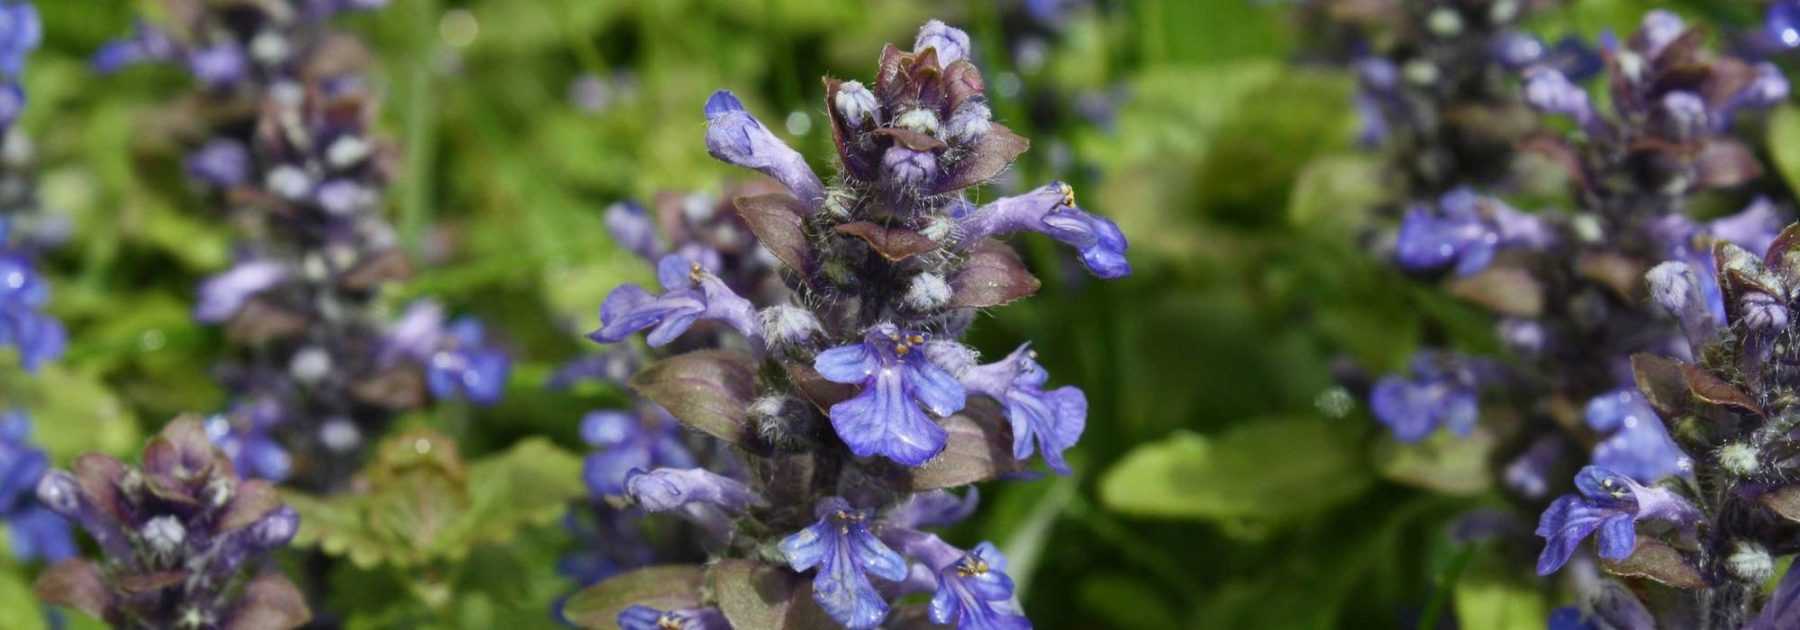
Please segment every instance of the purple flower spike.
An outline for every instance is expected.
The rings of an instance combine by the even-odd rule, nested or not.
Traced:
[[[1108,279],[1120,278],[1130,274],[1130,265],[1125,255],[1129,244],[1115,223],[1108,219],[1085,212],[1075,205],[1074,190],[1064,182],[1053,182],[1021,195],[1003,198],[981,206],[960,220],[961,243],[973,244],[982,238],[1026,230],[1040,232],[1066,244],[1076,247],[1084,265],[1096,276]]]
[[[1437,352],[1422,351],[1413,358],[1410,377],[1391,375],[1383,378],[1375,384],[1370,395],[1370,404],[1375,415],[1393,431],[1396,439],[1405,442],[1415,442],[1429,435],[1441,425],[1460,435],[1467,436],[1474,428],[1479,412],[1478,382],[1474,370],[1459,357]]]
[[[1397,264],[1408,271],[1427,272],[1453,266],[1454,272],[1464,276],[1480,272],[1490,264],[1498,250],[1504,247],[1542,249],[1554,243],[1556,235],[1539,217],[1518,211],[1496,199],[1478,197],[1469,189],[1458,188],[1441,197],[1435,209],[1423,204],[1415,205],[1404,216],[1396,240],[1394,257]]]
[[[1587,424],[1596,431],[1611,434],[1594,447],[1593,464],[1623,474],[1645,483],[1650,483],[1670,475],[1682,474],[1691,469],[1691,461],[1670,438],[1662,422],[1643,395],[1634,388],[1621,388],[1594,398],[1587,405],[1585,415]]]
[[[902,331],[893,325],[884,323],[868,329],[863,341],[826,350],[818,355],[813,366],[823,377],[834,382],[862,385],[861,392],[855,397],[832,406],[829,415],[837,434],[859,458],[879,455],[908,466],[920,466],[944,449],[947,433],[923,412],[921,406],[942,418],[963,409],[966,393],[962,384],[918,350],[927,341],[923,334]]]
[[[1542,515],[1535,534],[1546,539],[1546,545],[1538,561],[1537,570],[1540,575],[1548,575],[1560,569],[1568,560],[1582,540],[1598,531],[1597,540],[1600,557],[1610,560],[1622,560],[1630,556],[1636,545],[1635,523],[1649,519],[1668,521],[1691,531],[1702,515],[1688,501],[1667,488],[1645,486],[1626,476],[1598,466],[1590,465],[1582,469],[1574,479],[1580,495],[1565,495],[1555,500]]]
[[[584,460],[583,477],[592,493],[602,496],[616,496],[626,494],[626,478],[633,469],[670,468],[689,468],[695,465],[695,458],[682,441],[678,423],[659,407],[645,411],[655,419],[648,424],[643,415],[619,411],[595,411],[586,415],[579,426],[582,440],[598,449]]]
[[[1005,572],[1006,559],[992,543],[985,541],[956,561],[937,571],[937,589],[930,601],[930,618],[938,624],[953,624],[958,628],[972,628],[1002,630],[1028,630],[1032,626],[1013,600],[1013,581]]]
[[[213,276],[203,282],[199,291],[199,298],[194,310],[194,318],[203,323],[215,324],[229,320],[255,295],[285,282],[288,277],[288,270],[281,262],[252,260],[241,262],[224,272]]]
[[[854,509],[843,498],[827,497],[819,502],[815,510],[817,523],[784,538],[778,548],[795,571],[817,570],[813,583],[815,600],[834,619],[848,628],[858,630],[876,627],[887,615],[888,605],[869,579],[869,574],[894,583],[904,580],[908,573],[906,561],[869,531],[868,512]]]
[[[753,304],[735,293],[718,278],[698,263],[678,254],[663,256],[658,265],[658,276],[665,289],[663,295],[653,296],[636,285],[629,284],[613,289],[600,308],[601,328],[588,336],[599,343],[615,343],[641,330],[652,329],[646,340],[653,347],[666,345],[688,330],[697,321],[709,319],[722,321],[752,340],[760,339],[761,331]]]
[[[616,619],[620,630],[731,630],[732,626],[716,608],[699,608],[664,611],[641,605],[633,605],[622,611]]]
[[[759,171],[779,181],[809,209],[817,210],[824,203],[824,185],[806,163],[804,157],[781,140],[745,109],[742,103],[729,90],[718,90],[708,100],[704,109],[707,122],[706,143],[709,153],[717,159],[734,165]]]
[[[1035,360],[1035,353],[1025,344],[1001,361],[971,368],[961,375],[961,381],[967,390],[988,395],[1003,404],[1012,427],[1014,437],[1013,452],[1015,459],[1027,459],[1034,451],[1033,438],[1051,469],[1067,476],[1071,471],[1062,454],[1078,440],[1085,426],[1087,400],[1081,391],[1071,385],[1047,391],[1042,388],[1048,377],[1047,372]]]

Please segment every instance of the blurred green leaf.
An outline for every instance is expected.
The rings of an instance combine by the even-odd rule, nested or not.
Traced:
[[[1453,595],[1457,621],[1461,630],[1539,630],[1544,627],[1549,611],[1542,594],[1535,586],[1504,578],[1471,576],[1456,582]]]
[[[66,462],[83,453],[94,452],[123,456],[136,451],[140,445],[139,427],[131,413],[102,382],[53,362],[44,366],[26,382],[33,388],[26,405],[33,419],[33,439],[45,449],[55,462]]]
[[[1774,166],[1790,189],[1800,190],[1800,106],[1785,104],[1776,109],[1770,116],[1768,126],[1766,144],[1773,158]]]
[[[40,605],[30,585],[22,574],[13,567],[8,566],[6,570],[0,570],[0,628],[11,630],[39,630],[47,627],[44,607]]]
[[[1091,576],[1081,581],[1079,594],[1084,607],[1098,611],[1106,620],[1109,627],[1130,630],[1163,630],[1180,627],[1177,616],[1157,594],[1157,590],[1142,578],[1122,574],[1110,573]]]
[[[1271,417],[1249,420],[1215,437],[1181,432],[1162,441],[1141,446],[1125,456],[1102,477],[1099,488],[1101,500],[1109,509],[1133,515],[1175,518],[1236,519],[1277,522],[1316,513],[1354,498],[1369,487],[1373,480],[1358,451],[1357,429],[1308,417]]]
[[[1379,462],[1382,476],[1397,482],[1446,494],[1462,496],[1478,495],[1491,487],[1492,473],[1489,467],[1489,456],[1495,445],[1495,437],[1484,427],[1477,427],[1470,436],[1461,436],[1447,430],[1436,432],[1424,440],[1414,443],[1402,443],[1387,436],[1376,443],[1370,459]]]

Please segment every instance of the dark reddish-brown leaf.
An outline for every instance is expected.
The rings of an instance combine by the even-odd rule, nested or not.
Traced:
[[[1707,585],[1699,572],[1679,551],[1662,542],[1647,536],[1639,536],[1632,555],[1621,561],[1602,560],[1603,567],[1609,572],[1619,576],[1645,578],[1672,587],[1691,590],[1703,588]]]
[[[740,216],[750,228],[760,243],[792,270],[805,274],[809,268],[811,246],[804,231],[803,218],[808,212],[805,206],[797,199],[785,192],[735,198],[734,203]]]
[[[1030,141],[1000,124],[994,122],[969,153],[950,166],[946,177],[942,178],[932,192],[942,194],[981,184],[1000,174],[1029,148]]]
[[[1779,515],[1791,521],[1800,522],[1800,485],[1787,485],[1757,496],[1758,501]]]
[[[383,252],[367,257],[340,276],[340,284],[349,290],[362,291],[370,290],[383,283],[404,280],[412,274],[411,264],[404,252],[398,249],[390,249]]]
[[[950,111],[954,112],[962,103],[973,97],[981,95],[984,90],[984,83],[981,74],[975,65],[966,60],[958,60],[945,69],[943,81],[946,87],[946,94]]]
[[[1715,139],[1707,142],[1695,159],[1700,186],[1711,188],[1730,188],[1753,180],[1762,174],[1762,168],[1749,148],[1738,141]]]
[[[685,425],[733,444],[750,448],[761,446],[748,422],[747,408],[755,393],[755,374],[749,357],[739,353],[709,350],[686,353],[662,360],[648,366],[631,379],[631,386],[640,394],[661,406]]]
[[[813,600],[809,586],[810,578],[794,573],[786,567],[770,565],[751,560],[727,559],[710,566],[706,577],[708,589],[720,610],[734,628],[765,628],[773,630],[827,630],[839,627]]]
[[[854,130],[850,128],[835,105],[837,95],[842,85],[841,81],[827,77],[824,80],[826,95],[826,109],[833,128],[833,140],[845,170],[852,178],[865,181],[874,179],[878,174],[874,163],[855,147],[857,135]]]
[[[222,532],[231,532],[254,523],[282,505],[281,498],[272,485],[266,481],[258,479],[243,482],[239,484],[218,525]]]
[[[423,374],[415,367],[408,365],[400,365],[364,378],[357,379],[351,387],[352,394],[360,401],[393,410],[404,410],[417,408],[423,405],[425,398],[425,387]]]
[[[1022,470],[1022,465],[1012,457],[1012,434],[998,404],[984,397],[971,397],[963,410],[943,420],[942,425],[948,433],[946,449],[926,463],[905,473],[912,490],[921,491],[966,485]]]
[[[1632,356],[1631,363],[1636,384],[1652,406],[1665,418],[1673,418],[1686,410],[1691,403],[1692,396],[1681,362],[1649,354],[1640,353]]]
[[[118,483],[124,475],[126,469],[123,463],[109,456],[95,453],[79,455],[72,464],[71,469],[82,491],[84,498],[112,518],[122,521],[127,518],[124,512],[125,507],[121,502]]]
[[[984,308],[1000,306],[1034,294],[1041,286],[1041,282],[1027,270],[1015,251],[1004,243],[991,239],[986,239],[973,246],[962,270],[949,280],[954,292],[949,306],[961,308]]]
[[[1777,274],[1786,286],[1800,285],[1800,222],[1786,226],[1772,243],[1762,259],[1766,267]]]
[[[1633,258],[1610,252],[1589,252],[1581,255],[1577,261],[1577,271],[1582,277],[1606,287],[1622,300],[1628,303],[1636,303],[1641,302],[1646,291],[1644,276],[1647,269],[1642,262]]]
[[[1471,276],[1455,278],[1447,282],[1447,290],[1453,295],[1485,307],[1496,313],[1515,317],[1534,318],[1542,313],[1544,302],[1542,286],[1530,273],[1522,269],[1507,267],[1491,267]]]
[[[1742,390],[1705,369],[1691,364],[1682,364],[1680,367],[1686,387],[1695,398],[1708,403],[1735,408],[1756,415],[1764,415],[1759,404]]]
[[[834,229],[839,233],[858,237],[886,259],[897,262],[939,247],[938,243],[919,233],[902,228],[890,228],[868,222],[855,222],[839,225]]]
[[[303,626],[311,620],[311,613],[303,594],[284,576],[278,573],[266,573],[257,577],[246,586],[242,602],[225,626],[225,630],[289,630]]]
[[[939,151],[948,147],[945,143],[929,135],[900,127],[886,127],[874,131],[877,135],[889,137],[898,144],[914,151],[927,152]]]
[[[96,566],[86,560],[77,558],[63,561],[49,568],[37,578],[34,588],[36,596],[48,603],[73,608],[97,619],[103,619],[112,597]]]
[[[694,607],[700,604],[700,592],[705,581],[705,570],[697,565],[657,565],[638,569],[613,576],[598,584],[579,591],[568,599],[564,607],[565,617],[582,628],[616,628],[618,613],[633,605],[642,605],[662,610],[671,610]]]
[[[270,341],[298,336],[307,329],[308,320],[305,315],[279,306],[260,298],[252,297],[233,317],[226,327],[226,335],[232,341],[248,345],[260,345]]]
[[[856,385],[839,383],[826,379],[811,366],[803,363],[784,363],[784,367],[797,392],[805,399],[823,413],[827,412],[831,406],[853,397],[860,390]]]
[[[151,593],[184,582],[188,577],[188,572],[184,570],[169,570],[156,572],[115,576],[114,581],[122,592],[129,596]]]

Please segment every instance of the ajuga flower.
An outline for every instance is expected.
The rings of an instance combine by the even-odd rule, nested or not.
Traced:
[[[871,576],[897,583],[907,577],[907,563],[900,555],[888,547],[869,530],[869,512],[852,508],[843,498],[827,497],[816,507],[817,523],[780,540],[780,551],[794,571],[816,570],[813,585],[815,595],[825,611],[848,628],[871,628],[878,625],[888,612],[888,605],[870,580]]]
[[[978,492],[952,493],[953,488],[1019,471],[1036,451],[1059,473],[1086,423],[1086,398],[1071,385],[1045,390],[1049,376],[1026,345],[1000,361],[979,365],[974,350],[958,341],[980,311],[1030,296],[1040,286],[1011,247],[993,238],[1019,231],[1037,231],[1074,246],[1093,275],[1111,278],[1129,274],[1125,239],[1112,222],[1077,207],[1072,188],[1059,182],[977,207],[962,192],[996,178],[1026,147],[1026,142],[993,118],[967,34],[936,21],[923,27],[911,53],[888,46],[872,83],[826,79],[825,99],[841,173],[822,179],[729,91],[716,92],[704,107],[707,150],[718,159],[772,176],[778,185],[736,185],[727,206],[706,195],[662,196],[647,209],[622,204],[607,210],[606,223],[622,246],[644,257],[660,256],[661,295],[628,284],[608,295],[594,340],[611,344],[646,329],[652,361],[628,381],[646,400],[639,413],[597,412],[583,423],[584,438],[599,447],[584,471],[591,488],[617,505],[675,514],[706,531],[704,555],[731,567],[754,567],[776,579],[811,580],[811,601],[792,603],[851,628],[881,627],[898,606],[906,617],[965,627],[1026,627],[999,554],[991,545],[965,552],[920,529],[950,525],[974,511]],[[698,611],[712,611],[741,628],[758,622],[729,618],[741,610],[722,603],[734,589],[759,587],[722,576],[704,592],[668,592],[681,610],[628,608],[620,623],[692,625]],[[611,374],[609,368],[636,362],[595,359],[571,368],[570,374]],[[591,587],[604,591],[637,579],[627,572]],[[933,596],[929,606],[895,603],[913,594]],[[689,442],[702,434],[721,449]]]
[[[884,323],[871,328],[861,342],[821,351],[813,366],[822,377],[835,382],[861,385],[859,395],[832,406],[829,415],[838,434],[858,457],[881,455],[904,465],[919,466],[943,449],[947,433],[924,414],[926,410],[942,418],[963,408],[966,390],[956,379],[915,348],[923,347],[926,337]]]
[[[50,288],[48,282],[36,268],[24,245],[9,245],[10,220],[0,215],[0,347],[11,346],[17,353],[25,370],[34,370],[40,365],[61,355],[66,343],[66,334],[60,322],[42,311],[48,304]]]
[[[1370,405],[1377,418],[1392,430],[1396,438],[1405,441],[1416,441],[1424,438],[1441,426],[1465,436],[1472,432],[1479,415],[1479,366],[1476,362],[1452,354],[1426,351],[1413,356],[1410,377],[1391,375],[1383,378],[1374,385],[1370,395]]]
[[[1636,524],[1644,520],[1662,520],[1691,530],[1701,518],[1700,512],[1684,498],[1669,489],[1644,486],[1627,476],[1596,466],[1587,466],[1576,476],[1575,482],[1580,494],[1560,496],[1542,515],[1536,533],[1545,539],[1546,545],[1538,561],[1538,574],[1547,575],[1561,568],[1582,540],[1598,532],[1597,541],[1600,557],[1612,560],[1624,560],[1634,551],[1637,539]]]
[[[1586,407],[1585,420],[1590,429],[1610,435],[1594,446],[1592,461],[1598,467],[1616,472],[1646,483],[1691,470],[1691,463],[1670,438],[1662,420],[1644,397],[1634,388],[1624,388],[1592,399]]]
[[[381,216],[381,200],[395,166],[392,145],[374,132],[376,93],[362,73],[369,60],[354,38],[330,30],[327,19],[341,12],[383,6],[375,0],[285,0],[274,2],[200,3],[157,24],[139,23],[134,34],[99,51],[93,61],[98,70],[112,72],[137,63],[164,63],[184,67],[195,81],[193,100],[200,115],[183,167],[209,202],[241,231],[236,264],[202,283],[194,313],[197,320],[222,326],[234,349],[217,370],[239,405],[277,405],[275,426],[253,425],[230,413],[211,432],[235,450],[268,437],[290,454],[291,469],[259,456],[245,474],[290,473],[292,482],[327,491],[342,487],[356,468],[364,436],[381,431],[393,414],[450,398],[491,405],[502,394],[511,362],[476,320],[462,319],[445,324],[437,307],[409,309],[402,322],[387,322],[380,304],[381,286],[409,275],[411,266],[394,230]],[[259,447],[236,453],[273,453]]]
[[[732,627],[716,609],[684,609],[664,611],[640,605],[633,605],[621,612],[617,619],[618,627],[622,630],[728,630]]]
[[[227,628],[255,620],[259,627],[290,628],[304,624],[311,617],[297,589],[277,572],[262,572],[269,552],[286,545],[298,529],[298,513],[283,504],[267,481],[241,481],[228,458],[210,442],[199,420],[181,417],[167,425],[145,448],[138,468],[100,454],[83,455],[74,462],[73,472],[54,470],[43,476],[35,492],[44,505],[79,524],[92,536],[103,554],[98,561],[75,559],[56,565],[38,580],[38,594],[51,602],[75,607],[122,628]]]

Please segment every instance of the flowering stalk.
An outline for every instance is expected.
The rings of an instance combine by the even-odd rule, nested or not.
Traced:
[[[763,172],[786,190],[735,199],[737,214],[780,266],[783,289],[745,299],[702,258],[666,253],[657,264],[662,293],[628,285],[615,290],[602,305],[595,340],[611,344],[644,330],[651,347],[685,346],[694,335],[714,343],[652,363],[631,379],[635,389],[679,422],[733,447],[705,469],[656,460],[625,474],[623,493],[642,510],[673,514],[709,532],[710,568],[662,566],[620,574],[570,599],[568,612],[581,623],[616,622],[627,628],[757,627],[759,616],[745,601],[768,601],[767,587],[794,595],[785,605],[815,610],[848,628],[873,628],[888,619],[916,615],[960,627],[1027,627],[997,548],[958,549],[925,530],[957,522],[974,510],[975,492],[959,496],[947,490],[1021,470],[1023,462],[1040,453],[1054,471],[1069,472],[1062,453],[1078,440],[1086,421],[1086,398],[1074,387],[1045,389],[1048,377],[1028,347],[987,365],[959,340],[977,311],[1028,297],[1039,286],[1008,246],[992,238],[1020,231],[1038,231],[1074,247],[1090,272],[1109,279],[1129,274],[1125,240],[1112,222],[1077,208],[1072,189],[1060,182],[977,206],[962,191],[997,177],[1027,146],[1026,141],[992,119],[966,33],[934,21],[922,28],[911,53],[887,46],[874,85],[826,79],[826,100],[842,170],[828,185],[727,90],[715,93],[705,106],[708,152],[723,161]],[[607,595],[653,584],[657,605],[611,606]],[[912,593],[932,594],[927,610],[894,610],[894,599]],[[705,570],[714,574],[708,592],[684,588],[685,579]],[[634,442],[653,461],[663,451]],[[755,589],[764,596],[733,597],[742,589]]]
[[[31,373],[62,355],[67,337],[60,322],[43,311],[49,301],[49,283],[35,265],[36,251],[60,241],[60,230],[53,219],[40,214],[35,165],[30,139],[15,122],[24,105],[24,92],[19,81],[26,57],[41,43],[41,24],[35,6],[27,2],[0,2],[0,73],[7,77],[0,89],[0,238],[0,348],[11,347],[24,371]],[[33,490],[49,466],[49,456],[29,441],[31,423],[25,408],[0,403],[0,522],[7,527],[13,555],[18,561],[57,563],[76,553],[68,522],[38,502]],[[0,383],[0,396],[15,401],[26,397],[14,395]]]
[[[430,397],[490,404],[500,397],[510,362],[485,336],[481,323],[467,318],[448,322],[441,308],[427,301],[412,305],[398,321],[387,324],[376,300],[385,285],[408,276],[410,266],[381,210],[394,159],[393,150],[370,129],[378,102],[362,74],[367,55],[353,38],[330,30],[325,20],[341,11],[377,8],[383,0],[286,0],[275,2],[237,1],[184,6],[166,27],[141,26],[133,37],[110,45],[95,56],[95,65],[105,71],[140,62],[183,63],[193,76],[206,127],[185,162],[187,172],[238,228],[242,239],[234,267],[203,282],[194,316],[204,323],[222,325],[238,348],[221,373],[234,392],[234,409],[208,422],[208,431],[246,473],[278,480],[293,475],[302,486],[333,490],[349,480],[369,433],[381,431],[395,413],[424,406]]]
[[[57,564],[38,579],[37,594],[51,603],[73,607],[117,627],[150,629],[295,628],[311,618],[300,592],[278,571],[263,572],[268,553],[287,544],[298,528],[298,513],[283,504],[272,485],[262,480],[241,481],[228,457],[210,442],[198,418],[179,418],[171,422],[144,450],[140,466],[129,466],[105,455],[89,454],[76,458],[71,471],[55,470],[45,475],[35,488],[38,499],[55,512],[83,526],[102,552],[99,560],[73,559]]]

